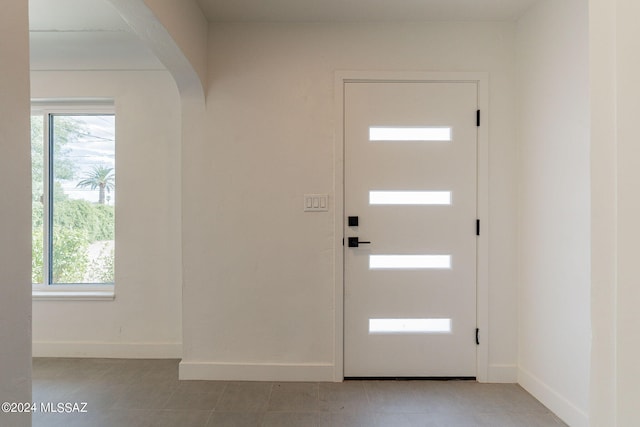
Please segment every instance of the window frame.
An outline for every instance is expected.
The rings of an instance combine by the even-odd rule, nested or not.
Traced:
[[[50,115],[112,115],[117,118],[114,100],[110,99],[99,99],[83,100],[75,99],[53,100],[32,99],[31,106],[31,116],[43,116],[43,172],[44,216],[49,215],[52,200],[50,165],[51,146]],[[50,256],[48,256],[48,241],[50,234],[50,220],[45,220],[43,226],[43,278],[45,283],[32,283],[32,300],[60,300],[67,301],[72,300],[111,301],[115,299],[115,283],[59,284],[50,283]],[[116,154],[118,135],[116,124]]]

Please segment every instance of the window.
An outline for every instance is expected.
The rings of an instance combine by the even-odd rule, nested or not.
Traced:
[[[451,255],[369,255],[369,269],[449,269],[451,268]]]
[[[428,333],[451,333],[451,319],[444,318],[438,319],[433,319],[428,318],[424,319],[369,319],[369,334],[375,334]]]
[[[369,191],[369,201],[370,205],[451,205],[451,192],[447,191]]]
[[[95,285],[114,284],[116,175],[115,154],[115,117],[111,106],[88,109],[33,108],[31,122],[32,190],[32,279],[34,289],[63,288],[68,285]]]
[[[438,141],[448,142],[452,140],[452,127],[369,127],[369,141],[417,141],[421,142]]]

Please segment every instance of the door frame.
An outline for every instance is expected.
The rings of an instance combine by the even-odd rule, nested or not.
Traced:
[[[335,238],[334,247],[335,282],[334,297],[335,330],[334,355],[334,381],[339,382],[344,381],[344,293],[345,289],[344,270],[344,198],[345,194],[344,185],[344,111],[345,103],[344,88],[346,83],[355,82],[445,82],[454,83],[458,82],[477,83],[478,91],[478,108],[481,112],[481,125],[478,129],[477,140],[477,215],[481,222],[481,232],[476,241],[476,287],[476,306],[477,326],[480,330],[480,343],[477,348],[476,359],[476,377],[479,382],[488,382],[489,330],[489,265],[488,261],[489,243],[489,201],[488,197],[489,167],[489,74],[485,72],[360,71],[359,71],[336,71],[334,81],[335,122],[334,137],[334,234]]]

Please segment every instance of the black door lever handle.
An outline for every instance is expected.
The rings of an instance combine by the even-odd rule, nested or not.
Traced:
[[[348,247],[359,247],[359,245],[364,244],[371,244],[371,242],[369,241],[359,241],[359,238],[357,237],[349,237],[348,240]]]

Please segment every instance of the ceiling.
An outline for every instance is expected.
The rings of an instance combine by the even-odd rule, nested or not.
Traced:
[[[196,0],[210,22],[405,22],[414,21],[418,22],[429,21],[512,21],[522,15],[536,0],[267,0]]]
[[[107,0],[29,0],[31,70],[148,70],[165,69],[158,59],[142,43]]]
[[[146,48],[107,0],[29,0],[31,55],[31,70],[155,70],[164,68],[155,55]],[[210,22],[382,22],[465,21],[508,21],[518,19],[536,0],[179,0],[197,2]]]

